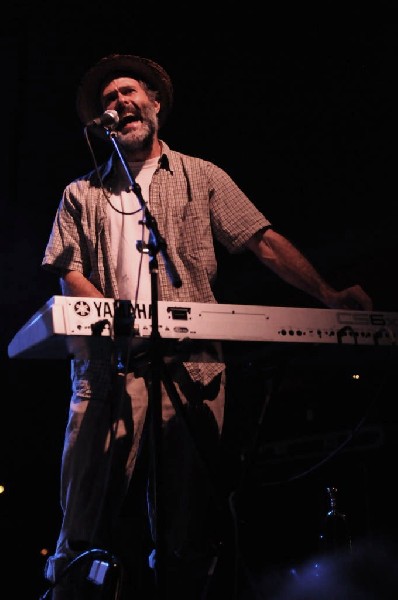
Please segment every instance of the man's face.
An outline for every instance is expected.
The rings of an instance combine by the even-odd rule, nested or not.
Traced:
[[[117,129],[119,142],[127,148],[133,150],[139,149],[148,142],[153,139],[154,135],[158,130],[158,122],[157,117],[160,107],[160,102],[149,96],[145,88],[139,81],[130,77],[122,76],[111,80],[104,85],[101,94],[101,99],[103,110],[116,110],[119,115],[119,123]]]

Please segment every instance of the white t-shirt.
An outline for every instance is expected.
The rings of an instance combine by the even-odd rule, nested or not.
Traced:
[[[141,223],[144,213],[137,195],[130,189],[122,191],[118,194],[111,194],[107,212],[110,226],[111,246],[113,258],[121,300],[131,300],[135,306],[143,304],[149,306],[151,299],[151,284],[149,268],[149,254],[140,252],[137,248],[137,240],[147,244],[149,237],[149,229]],[[128,163],[132,174],[141,189],[142,196],[149,209],[149,188],[153,174],[158,165],[159,157],[140,162]]]

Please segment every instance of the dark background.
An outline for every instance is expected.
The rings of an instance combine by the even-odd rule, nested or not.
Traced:
[[[396,262],[397,258],[396,125],[397,24],[392,3],[379,3],[375,9],[323,3],[321,9],[286,6],[260,9],[248,3],[235,8],[200,5],[139,7],[122,2],[111,6],[40,3],[28,6],[14,4],[0,26],[1,62],[2,165],[0,258],[1,262],[1,348],[2,400],[0,478],[6,489],[0,500],[3,555],[7,557],[5,575],[16,590],[26,589],[25,599],[37,598],[43,589],[41,548],[53,549],[59,525],[58,486],[60,454],[69,397],[69,365],[62,361],[8,359],[7,344],[27,319],[59,289],[57,283],[39,267],[57,206],[65,184],[93,167],[75,107],[75,92],[82,74],[101,56],[114,52],[138,54],[159,61],[171,75],[175,92],[174,110],[160,135],[172,148],[211,160],[225,169],[282,233],[299,246],[336,288],[359,282],[373,298],[375,311],[397,311]],[[383,568],[377,559],[376,574],[385,580],[393,573],[391,545],[396,541],[395,488],[397,423],[396,418],[395,351],[335,354],[322,348],[286,351],[276,348],[265,358],[249,358],[250,347],[244,346],[241,365],[233,371],[236,393],[227,423],[232,454],[247,448],[258,437],[242,487],[240,505],[242,554],[258,594],[267,568],[300,563],[314,553],[325,508],[325,485],[336,484],[357,545],[372,543],[372,558],[382,555]],[[223,302],[316,308],[318,303],[277,280],[248,255],[230,257],[220,248],[219,296]],[[358,429],[358,434],[338,451],[340,444]],[[98,140],[96,148],[99,155],[108,149]],[[354,370],[362,375],[360,380],[352,380]],[[265,417],[258,422],[265,402]]]

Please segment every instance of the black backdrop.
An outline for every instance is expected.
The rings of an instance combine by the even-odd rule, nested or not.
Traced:
[[[376,311],[398,309],[395,266],[397,257],[395,172],[396,154],[396,23],[390,3],[377,4],[377,10],[322,3],[322,10],[298,7],[260,9],[250,4],[231,10],[202,5],[185,8],[157,6],[150,10],[122,3],[110,6],[39,3],[29,6],[15,4],[1,26],[2,81],[1,106],[3,133],[1,204],[1,348],[2,400],[0,476],[7,492],[0,497],[0,515],[6,552],[17,574],[26,573],[27,590],[40,589],[42,562],[38,549],[53,546],[58,525],[58,469],[69,393],[68,365],[58,360],[9,360],[6,347],[16,331],[58,288],[57,283],[41,271],[40,264],[56,207],[65,184],[93,166],[74,107],[76,87],[82,74],[98,58],[112,52],[136,53],[159,61],[171,75],[175,89],[175,108],[161,135],[167,143],[178,150],[212,160],[227,170],[270,219],[303,250],[336,287],[360,282],[373,297]],[[380,536],[389,540],[395,528],[392,473],[396,457],[394,355],[364,362],[352,357],[337,360],[312,353],[296,367],[296,356],[277,356],[276,363],[284,367],[284,384],[273,395],[260,430],[255,466],[242,503],[248,549],[260,540],[263,552],[249,559],[257,564],[304,559],[314,547],[326,483],[332,479],[338,482],[357,537]],[[229,257],[220,248],[220,299],[225,302],[314,307],[316,303],[277,280],[248,256]],[[264,370],[243,359],[236,395],[257,399],[242,406],[238,397],[232,408],[247,425],[237,432],[229,425],[243,447],[251,436],[264,396]],[[337,446],[343,434],[363,419],[365,436],[318,469],[310,469]],[[362,382],[354,389],[351,377],[353,367],[361,371]],[[293,474],[309,471],[311,475],[288,482]],[[278,532],[271,535],[274,555],[266,544],[273,526]],[[98,141],[98,154],[108,150]]]

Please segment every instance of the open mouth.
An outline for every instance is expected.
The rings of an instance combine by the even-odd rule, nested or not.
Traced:
[[[139,116],[130,113],[120,117],[119,123],[117,129],[121,130],[122,129],[127,125],[131,123],[140,121],[141,120]]]

